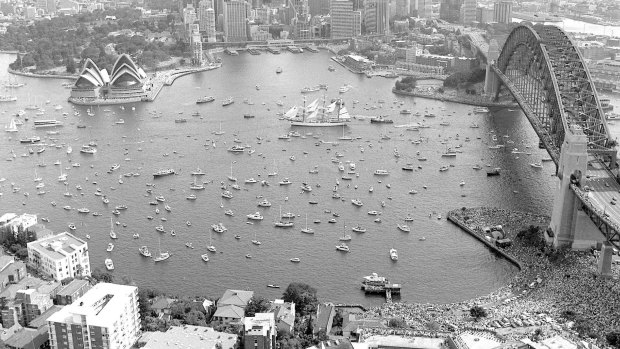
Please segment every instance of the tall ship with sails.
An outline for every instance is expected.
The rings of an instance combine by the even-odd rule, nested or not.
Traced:
[[[284,118],[291,121],[291,126],[324,127],[344,126],[351,119],[350,115],[344,105],[343,100],[338,98],[331,101],[329,105],[325,107],[325,99],[323,99],[323,106],[319,106],[317,98],[310,105],[299,108],[296,105],[284,114]]]

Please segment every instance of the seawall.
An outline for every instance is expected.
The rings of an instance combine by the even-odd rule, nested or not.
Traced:
[[[503,257],[512,263],[520,269],[518,270],[522,270],[523,268],[520,262],[515,258],[511,256],[506,253],[501,249],[497,248],[495,245],[488,241],[485,237],[471,229],[456,217],[451,210],[448,214],[447,219],[451,222],[458,226],[463,230],[473,237],[479,240],[494,252]]]
[[[391,89],[394,94],[425,98],[453,102],[463,104],[479,106],[490,107],[513,108],[519,108],[519,105],[516,103],[504,103],[488,101],[482,100],[480,96],[476,96],[479,98],[471,98],[474,96],[470,96],[469,98],[458,96],[449,96],[442,94],[438,93],[416,92],[414,91],[410,92],[399,90],[398,91],[395,87]]]

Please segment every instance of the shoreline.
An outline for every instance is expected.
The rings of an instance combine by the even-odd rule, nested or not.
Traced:
[[[435,92],[420,92],[414,91],[410,92],[399,90],[392,88],[392,92],[395,94],[416,97],[432,99],[457,103],[470,105],[487,107],[514,108],[520,108],[518,104],[513,102],[508,103],[487,101],[481,100],[475,100],[471,99],[472,95],[468,98],[459,96],[447,96],[447,95]],[[476,96],[480,98],[480,96]]]
[[[448,304],[388,303],[370,309],[364,313],[364,318],[379,318],[383,319],[400,318],[406,321],[406,328],[396,329],[371,328],[366,330],[363,335],[383,334],[387,330],[402,332],[409,337],[417,332],[426,333],[432,328],[431,335],[443,337],[466,330],[482,332],[494,337],[497,341],[518,340],[540,328],[546,338],[558,334],[577,342],[582,340],[577,331],[597,334],[598,338],[588,338],[594,343],[605,346],[604,335],[610,331],[616,330],[620,322],[615,311],[620,303],[620,288],[617,284],[620,274],[619,268],[614,268],[614,279],[598,277],[596,258],[590,253],[575,251],[556,253],[539,246],[531,246],[516,237],[517,233],[532,225],[546,228],[550,221],[550,217],[533,213],[488,207],[464,208],[448,211],[449,219],[471,235],[496,250],[511,261],[518,262],[521,268],[505,285],[488,294],[468,300]],[[512,245],[499,249],[488,242],[484,232],[484,227],[493,227],[501,224],[506,238],[512,239]],[[481,306],[487,310],[488,315],[476,321],[470,316],[469,311],[474,306]],[[494,323],[507,319],[510,325],[498,327]],[[568,309],[576,314],[572,319],[566,316]],[[578,328],[574,325],[579,322],[588,324]]]

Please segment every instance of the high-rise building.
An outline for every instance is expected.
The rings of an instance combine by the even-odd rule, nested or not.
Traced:
[[[205,34],[207,38],[207,42],[216,42],[216,29],[215,12],[213,8],[210,8],[206,10],[206,23]]]
[[[348,0],[333,0],[330,7],[331,21],[331,38],[348,38],[353,37],[356,33],[361,32],[361,29],[355,27],[358,23],[356,19],[355,11],[353,11],[353,2]]]
[[[396,14],[406,16],[411,12],[411,4],[410,0],[396,0],[394,1],[395,9],[394,14]]]
[[[462,3],[461,10],[460,23],[466,24],[470,24],[475,21],[476,21],[476,16],[477,0],[463,0],[463,5]]]
[[[453,23],[458,23],[460,19],[460,12],[463,0],[441,0],[440,7],[440,19]]]
[[[48,318],[50,345],[52,349],[93,348],[121,349],[130,348],[136,343],[140,330],[140,322],[138,302],[138,287],[105,283],[99,283],[70,305],[66,306]]]
[[[198,7],[198,11],[197,15],[199,24],[199,31],[202,32],[206,32],[207,22],[207,9],[212,8],[212,0],[201,0],[199,3]]]
[[[183,13],[183,22],[185,25],[186,29],[189,29],[189,25],[194,23],[197,19],[197,17],[195,9],[191,4],[188,4],[186,8],[184,8]]]
[[[28,256],[29,263],[35,267],[42,275],[46,275],[58,281],[71,277],[80,276],[89,276],[91,273],[89,260],[88,247],[87,243],[83,240],[67,232],[64,232],[57,235],[53,235],[31,242],[27,244]]]
[[[248,12],[249,10],[247,2],[243,1],[228,1],[224,3],[224,41],[229,42],[242,42],[248,40],[247,24]]]
[[[493,18],[494,22],[501,23],[512,23],[512,1],[496,1],[494,4],[494,13]]]
[[[494,9],[485,7],[478,7],[477,10],[476,17],[476,21],[480,22],[481,23],[487,23],[494,22]]]
[[[389,7],[389,0],[369,0],[366,4],[364,15],[366,33],[385,34],[385,35],[389,34],[389,18],[390,14]]]
[[[191,28],[190,37],[190,44],[192,52],[192,63],[198,66],[202,66],[204,62],[203,55],[202,46],[202,42],[198,24],[192,24],[190,28]]]
[[[431,18],[432,16],[432,0],[412,0],[412,10],[417,10],[417,13],[418,17],[423,18]]]

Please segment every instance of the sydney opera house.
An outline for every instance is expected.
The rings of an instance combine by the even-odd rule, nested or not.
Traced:
[[[116,61],[110,73],[105,69],[99,69],[95,63],[91,60],[87,59],[81,72],[78,78],[72,87],[69,101],[78,104],[111,104],[135,102],[144,100],[147,96],[147,90],[145,84],[147,76],[143,69],[137,66],[127,54],[122,54]]]

